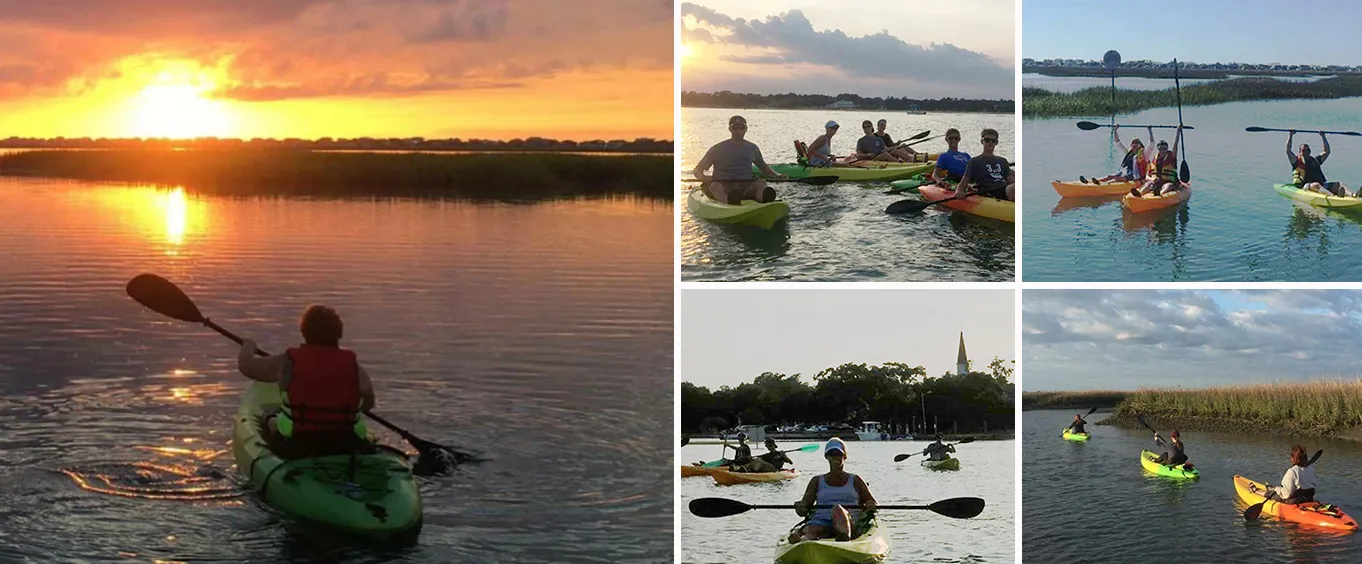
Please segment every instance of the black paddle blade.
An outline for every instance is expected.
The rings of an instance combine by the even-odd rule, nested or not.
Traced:
[[[901,462],[911,457],[911,454],[899,454],[894,457],[894,462]]]
[[[1306,465],[1307,467],[1314,464],[1322,455],[1324,452],[1323,450],[1319,450],[1308,460]]]
[[[1189,166],[1185,160],[1181,163],[1180,172],[1180,182],[1185,183],[1190,182],[1190,173]]]
[[[699,498],[691,501],[688,507],[692,514],[704,518],[712,518],[725,517],[739,514],[750,510],[751,506],[745,503],[725,498]]]
[[[927,130],[920,133],[910,137],[901,141],[908,141],[921,139],[926,137],[930,135],[931,131]]]
[[[954,498],[939,501],[927,506],[931,511],[944,516],[961,519],[971,518],[980,514],[983,510],[985,506],[985,502],[982,498],[966,497]]]
[[[967,437],[963,439],[962,439],[955,444],[965,444],[970,443],[975,441],[975,437]]]
[[[1098,407],[1095,407],[1090,409],[1090,411],[1083,417],[1089,416],[1093,414],[1097,411]]]
[[[814,176],[793,180],[802,184],[820,186],[830,185],[839,180],[839,177],[830,175],[824,176]]]
[[[1249,523],[1258,519],[1264,507],[1265,502],[1261,502],[1248,507],[1243,514],[1245,520]]]
[[[1082,130],[1089,131],[1097,129],[1103,126],[1093,122],[1085,121],[1081,121],[1077,123],[1077,127]]]
[[[919,212],[935,203],[926,201],[906,199],[892,203],[885,209],[885,213],[892,214],[897,214]]]
[[[145,273],[132,278],[126,286],[126,291],[130,297],[147,308],[169,317],[192,323],[203,323],[204,317],[190,298],[173,283],[155,274]]]
[[[1245,127],[1245,131],[1250,132],[1268,132],[1273,130],[1262,127],[1255,126]]]

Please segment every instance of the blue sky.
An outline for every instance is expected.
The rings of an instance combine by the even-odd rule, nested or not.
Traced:
[[[1204,387],[1337,377],[1357,378],[1362,371],[1362,357],[1356,354],[1362,335],[1362,291],[1342,290],[1232,291],[1167,290],[1026,290],[1023,299],[1023,389],[1027,391],[1116,389],[1121,390],[1169,386]]]
[[[1158,4],[1108,1],[1086,2],[1067,0],[1024,0],[1022,58],[1077,58],[1099,60],[1109,48],[1120,52],[1123,60],[1170,61],[1175,58],[1196,63],[1226,62],[1337,65],[1362,65],[1362,1],[1321,0],[1302,3],[1256,0],[1207,0]],[[1300,29],[1302,33],[1289,33],[1292,28]],[[1162,15],[1153,15],[1157,5]]]

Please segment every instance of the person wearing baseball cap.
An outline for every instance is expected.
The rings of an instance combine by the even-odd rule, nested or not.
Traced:
[[[833,166],[837,164],[831,148],[831,142],[832,138],[837,132],[839,128],[839,124],[835,121],[829,120],[825,125],[825,133],[817,137],[808,147],[806,156],[810,164],[816,167],[824,167]]]
[[[846,444],[840,439],[835,437],[828,440],[823,449],[824,455],[829,465],[828,473],[812,478],[801,501],[795,504],[796,514],[808,519],[803,525],[790,533],[789,540],[791,544],[807,540],[834,538],[841,541],[849,540],[863,534],[868,520],[861,518],[875,511],[876,502],[864,480],[856,475],[845,472],[843,466],[847,456]]]
[[[711,147],[693,170],[694,176],[702,181],[701,190],[716,201],[736,205],[745,200],[754,200],[758,202],[772,202],[777,196],[774,190],[767,186],[766,180],[753,175],[753,165],[757,167],[766,178],[785,180],[787,176],[777,173],[765,162],[757,145],[745,139],[748,124],[741,115],[734,115],[729,120],[728,127],[732,137]],[[713,174],[706,173],[712,166]]]

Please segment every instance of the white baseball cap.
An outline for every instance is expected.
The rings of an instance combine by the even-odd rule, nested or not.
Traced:
[[[840,438],[834,437],[827,441],[823,450],[825,455],[825,456],[834,451],[840,452],[844,458],[846,454],[846,448],[844,443]]]
[[[829,120],[825,125],[825,128],[839,128],[839,126],[837,122]]]

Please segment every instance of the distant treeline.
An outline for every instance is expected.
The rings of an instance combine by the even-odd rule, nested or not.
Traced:
[[[1052,392],[1022,392],[1022,410],[1040,409],[1101,408],[1115,408],[1130,392],[1107,390],[1092,391]]]
[[[1185,79],[1224,79],[1230,76],[1286,76],[1290,77],[1309,76],[1326,76],[1348,74],[1356,74],[1356,71],[1340,70],[1284,69],[1280,70],[1262,69],[1192,69],[1180,67],[1177,73],[1178,77]],[[1023,65],[1022,73],[1061,77],[1110,77],[1110,72],[1101,66],[1071,67],[1036,65]],[[1171,79],[1175,78],[1173,69],[1171,65],[1156,67],[1130,67],[1123,64],[1117,71],[1117,78],[1130,77]]]
[[[924,367],[896,363],[874,366],[849,363],[814,374],[812,385],[801,381],[800,374],[765,373],[735,388],[725,386],[713,391],[686,381],[681,384],[681,423],[683,433],[708,432],[730,428],[739,424],[750,425],[857,423],[868,420],[886,423],[895,432],[922,432],[924,408],[927,428],[949,433],[966,433],[1014,428],[1014,385],[1007,380],[1013,372],[1002,359],[995,359],[990,365],[991,373],[970,372],[964,376],[950,374],[926,379]]]
[[[1357,96],[1362,96],[1362,75],[1343,75],[1311,82],[1294,82],[1263,78],[1241,78],[1181,86],[1182,106],[1207,105],[1242,101],[1288,99],[1330,99]],[[1095,116],[1133,113],[1152,108],[1177,106],[1177,95],[1174,88],[1152,91],[1116,89],[1114,102],[1111,87],[1093,87],[1070,93],[1058,93],[1039,88],[1029,87],[1023,90],[1023,116],[1028,117],[1073,116]],[[1187,118],[1186,123],[1196,125],[1195,118]]]
[[[306,150],[249,148],[230,150],[94,150],[22,151],[0,156],[0,174],[183,186],[195,192],[231,195],[378,196],[425,196],[508,201],[527,201],[584,196],[631,195],[670,200],[675,196],[673,158],[669,155],[600,156],[543,153],[430,154],[426,153],[319,152]]]
[[[282,139],[261,139],[206,138],[190,139],[142,138],[113,139],[105,138],[32,138],[10,137],[0,141],[0,148],[69,148],[92,149],[167,149],[174,148],[197,149],[280,148],[320,150],[462,151],[563,152],[673,153],[673,141],[640,138],[632,141],[618,140],[562,141],[535,137],[505,141],[476,139],[372,138],[337,139],[327,137],[313,140],[292,138]]]
[[[709,93],[682,91],[681,102],[682,107],[751,109],[823,109],[840,100],[853,102],[858,110],[908,111],[916,104],[918,110],[932,112],[973,112],[1012,113],[1015,109],[1014,100],[986,100],[946,98],[931,100],[891,97],[864,97],[853,94],[840,94],[836,96],[809,94],[774,94],[770,95],[739,93],[724,91]]]

